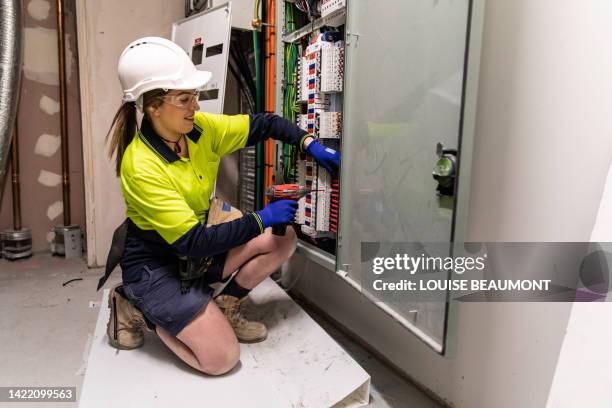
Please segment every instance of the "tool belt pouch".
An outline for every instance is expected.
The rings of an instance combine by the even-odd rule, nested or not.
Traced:
[[[178,270],[181,283],[181,293],[187,294],[194,280],[203,277],[211,266],[213,261],[213,256],[196,259],[192,259],[185,257],[180,257]],[[229,204],[215,197],[211,200],[207,220],[207,227],[231,221],[242,217],[243,215],[241,211],[233,207]]]
[[[178,267],[179,277],[181,281],[181,293],[184,294],[188,293],[191,286],[194,280],[202,277],[206,274],[212,263],[214,257],[209,257],[197,259],[191,259],[184,257],[179,257],[179,263]]]

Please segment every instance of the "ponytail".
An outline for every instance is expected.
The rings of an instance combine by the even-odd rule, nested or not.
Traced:
[[[116,113],[106,137],[107,143],[110,138],[108,153],[110,159],[114,154],[116,158],[116,176],[120,177],[121,162],[126,149],[134,137],[137,127],[137,123],[136,106],[135,102],[125,102]],[[145,119],[149,113],[147,113],[148,107],[159,107],[163,102],[163,96],[167,94],[169,90],[163,89],[155,89],[143,93],[143,112]]]
[[[118,110],[115,115],[106,137],[107,142],[109,142],[108,153],[109,159],[115,154],[116,166],[116,174],[118,178],[120,175],[121,163],[125,150],[134,137],[137,127],[136,108],[134,102],[125,102]]]

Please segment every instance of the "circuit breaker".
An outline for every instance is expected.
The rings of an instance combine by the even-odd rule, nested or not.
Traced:
[[[279,15],[279,25],[283,27],[278,49],[283,51],[282,71],[285,77],[277,96],[284,116],[295,123],[324,145],[342,153],[343,121],[343,95],[344,85],[346,0],[306,1],[282,2],[282,11]],[[339,191],[340,185],[338,172],[331,173],[316,163],[310,156],[286,149],[283,158],[284,173],[293,175],[295,179],[286,181],[295,182],[313,191],[300,200],[296,220],[301,238],[334,254],[339,214]]]

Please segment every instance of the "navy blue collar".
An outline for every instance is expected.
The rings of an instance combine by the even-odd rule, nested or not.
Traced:
[[[140,131],[146,141],[148,146],[150,147],[164,159],[169,163],[179,160],[180,156],[175,151],[168,147],[154,129],[150,121],[144,116]],[[193,130],[186,135],[195,143],[197,143],[202,133],[202,129],[194,123]]]

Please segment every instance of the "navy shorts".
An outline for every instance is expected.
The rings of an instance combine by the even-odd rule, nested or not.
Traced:
[[[161,327],[175,336],[195,318],[198,313],[206,306],[212,295],[213,291],[209,284],[221,281],[227,252],[215,256],[211,265],[204,276],[194,281],[186,294],[181,294],[181,282],[178,277],[177,263],[150,266],[146,264],[139,271],[131,270],[123,272],[123,288],[126,296],[144,315],[149,321]],[[138,276],[137,280],[126,280],[127,276],[133,277]]]

